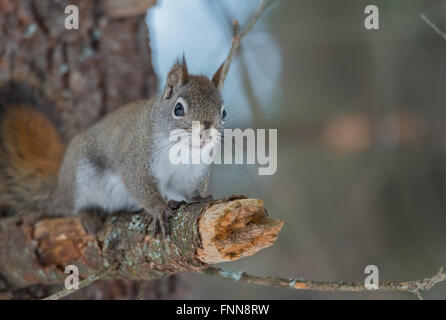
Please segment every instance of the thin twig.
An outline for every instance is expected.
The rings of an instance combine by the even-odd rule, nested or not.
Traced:
[[[262,0],[259,6],[245,27],[241,31],[238,21],[234,19],[233,26],[233,35],[232,44],[229,52],[224,64],[221,77],[219,83],[218,88],[221,90],[223,87],[225,79],[229,71],[230,65],[232,61],[239,46],[241,39],[249,33],[260,17],[265,9],[267,8],[269,4],[275,0]]]
[[[95,274],[94,274],[83,280],[78,283],[78,288],[76,289],[65,289],[58,292],[50,296],[43,299],[44,300],[59,300],[81,289],[102,278],[103,278],[111,272],[115,270],[116,270],[117,265],[113,265],[107,268],[106,268]]]
[[[372,291],[376,292],[383,291],[396,291],[409,292],[416,295],[419,299],[423,299],[419,291],[424,291],[429,290],[435,285],[446,280],[446,273],[443,272],[443,268],[440,268],[439,272],[434,276],[419,280],[407,281],[387,281],[379,283],[379,289],[367,289],[363,283],[359,282],[344,282],[340,281],[332,282],[306,280],[298,278],[294,279],[289,279],[277,277],[264,277],[254,276],[242,271],[236,271],[212,267],[201,270],[201,273],[211,275],[221,279],[229,280],[267,286],[291,288],[298,290],[332,291],[355,292],[365,292]]]
[[[419,290],[415,291],[414,293],[419,300],[424,300],[424,299]]]
[[[247,98],[251,107],[252,114],[255,127],[262,127],[265,123],[265,118],[259,102],[254,92],[251,81],[250,81],[246,58],[242,53],[241,56],[241,73]],[[240,47],[240,53],[244,49],[242,44]]]
[[[424,21],[439,35],[445,40],[446,40],[446,33],[439,29],[428,17],[421,13],[420,18]]]

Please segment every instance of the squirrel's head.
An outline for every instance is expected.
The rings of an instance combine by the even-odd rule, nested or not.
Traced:
[[[163,95],[162,95],[164,110],[161,110],[172,119],[171,123],[174,123],[176,128],[189,130],[193,121],[198,121],[207,128],[222,128],[226,115],[221,94],[218,88],[218,83],[220,80],[222,69],[222,65],[217,71],[211,79],[200,75],[193,75],[189,74],[187,65],[184,56],[181,62],[176,62],[168,73]]]
[[[193,75],[189,74],[187,65],[184,56],[182,60],[175,63],[168,74],[160,106],[162,110],[157,110],[162,114],[163,120],[164,128],[170,130],[181,129],[190,131],[194,123],[200,122],[200,131],[211,131],[215,129],[219,131],[223,128],[224,121],[226,114],[218,84],[222,75],[223,65],[217,70],[211,79],[200,75]]]

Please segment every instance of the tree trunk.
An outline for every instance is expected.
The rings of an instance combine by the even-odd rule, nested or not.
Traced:
[[[55,105],[55,113],[61,120],[61,132],[67,140],[77,133],[95,122],[108,112],[128,102],[148,98],[155,95],[157,90],[157,80],[152,68],[148,34],[145,22],[145,12],[157,0],[83,0],[63,1],[41,0],[0,0],[0,82],[12,79],[25,80],[41,88]],[[88,298],[134,298],[138,284],[130,281],[110,280],[103,284],[94,284],[93,289],[83,290],[76,295],[81,298],[83,291]],[[0,274],[0,298],[37,298],[47,295],[53,288],[36,285],[27,288],[5,293]],[[79,30],[67,30],[64,26],[65,18],[69,15],[64,12],[67,5],[76,5],[79,9]]]
[[[63,121],[63,131],[68,138],[92,124],[108,112],[128,102],[148,98],[155,95],[157,90],[157,80],[152,68],[147,27],[145,23],[145,12],[156,0],[139,0],[136,6],[134,0],[55,1],[47,0],[0,0],[0,81],[11,79],[23,79],[41,87],[55,103]],[[79,7],[79,29],[66,30],[64,25],[67,15],[64,11],[66,6],[71,4]]]

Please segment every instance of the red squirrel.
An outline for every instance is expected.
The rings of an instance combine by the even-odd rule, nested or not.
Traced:
[[[226,113],[218,85],[222,71],[221,66],[211,78],[189,74],[184,56],[182,61],[176,62],[168,73],[166,84],[162,94],[149,100],[135,102],[119,108],[88,129],[73,138],[66,148],[46,104],[30,86],[16,83],[10,83],[2,87],[0,94],[0,208],[6,208],[6,213],[29,212],[48,215],[55,214],[62,216],[80,214],[88,232],[97,232],[98,226],[89,227],[88,219],[93,217],[92,211],[96,210],[106,215],[121,211],[145,211],[153,216],[162,234],[166,235],[166,222],[170,212],[168,202],[172,200],[179,202],[205,196],[210,176],[210,166],[205,164],[175,165],[169,162],[169,135],[172,130],[183,129],[189,132],[193,121],[200,121],[202,133],[209,128],[222,130]],[[204,147],[209,148],[217,141],[218,137],[202,136]]]

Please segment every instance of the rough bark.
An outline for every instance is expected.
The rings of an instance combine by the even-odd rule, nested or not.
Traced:
[[[270,218],[266,214],[262,200],[246,199],[239,195],[214,201],[204,201],[181,206],[174,217],[169,220],[168,238],[154,237],[155,226],[152,217],[145,213],[121,213],[108,217],[100,233],[95,238],[86,235],[77,217],[58,218],[42,220],[34,224],[27,222],[26,216],[22,218],[14,217],[0,220],[0,272],[8,286],[22,287],[37,283],[44,284],[62,284],[67,275],[64,271],[66,265],[77,265],[82,279],[111,265],[120,265],[109,277],[136,280],[149,280],[184,271],[196,271],[216,263],[234,260],[253,254],[273,243],[283,225],[282,221]]]
[[[41,87],[56,105],[56,110],[62,120],[62,130],[67,138],[96,122],[98,118],[126,103],[155,96],[157,89],[156,77],[152,69],[148,35],[144,13],[156,1],[139,1],[137,7],[134,0],[99,0],[83,1],[79,0],[67,1],[37,0],[0,0],[0,81],[11,79],[23,79]],[[76,5],[79,9],[79,29],[68,30],[63,26],[67,16],[64,12],[66,5]]]

